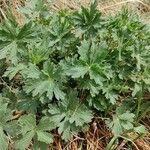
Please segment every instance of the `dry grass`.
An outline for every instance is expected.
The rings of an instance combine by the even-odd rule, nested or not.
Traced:
[[[59,134],[58,136],[57,132],[53,135],[55,135],[55,140],[53,146],[50,147],[50,150],[105,150],[105,148],[110,140],[112,136],[105,123],[105,121],[100,118],[97,118],[93,120],[93,123],[91,123],[89,131],[88,131],[84,134],[75,135],[73,139],[71,140],[66,144],[61,140]],[[114,143],[113,148],[113,150],[129,150],[129,145],[131,146],[133,150],[149,150],[150,148],[150,128],[149,126],[150,122],[150,118],[148,116],[143,122],[143,123],[147,128],[148,132],[147,136],[144,137],[146,138],[140,138],[132,143],[124,139],[121,139],[117,142],[119,143]],[[135,133],[130,133],[128,136],[132,139],[134,139],[138,137],[139,135]]]
[[[120,11],[124,6],[127,7],[135,12],[140,15],[144,22],[146,23],[150,23],[150,0],[98,0],[98,7],[100,11],[101,11],[103,15],[110,15],[108,14],[114,15]],[[11,9],[19,24],[23,24],[23,18],[22,14],[18,13],[17,8],[20,7],[21,3],[26,0],[12,0],[10,5],[10,0],[0,0],[0,19],[5,17],[6,15],[5,13],[8,8],[12,8]],[[67,8],[68,9],[74,10],[75,9],[80,9],[81,4],[82,5],[85,6],[89,5],[89,3],[93,0],[53,0],[53,4],[52,9],[54,9],[56,11]]]
[[[13,1],[7,0],[0,0],[0,23],[1,21],[1,20],[6,18],[7,14],[7,11],[10,10],[11,10],[12,13],[15,17],[18,23],[21,25],[24,23],[24,16],[17,11],[17,8],[21,5],[22,1],[25,1],[23,0],[11,0]]]
[[[74,135],[74,138],[70,140],[67,144],[63,144],[65,143],[60,139],[60,137],[57,133],[57,132],[53,135],[55,135],[55,138],[53,146],[51,146],[50,150],[104,150],[111,136],[111,134],[108,130],[103,120],[99,119],[96,119],[92,122],[94,123],[91,123],[89,131],[88,130],[85,134],[81,133],[78,135]]]
[[[98,0],[98,7],[100,11],[101,11],[103,15],[110,15],[108,14],[114,15],[120,11],[121,11],[123,6],[127,7],[135,12],[140,15],[144,22],[146,23],[150,23],[150,0],[117,0]],[[55,0],[53,4],[53,9],[58,10],[64,8],[68,8],[72,10],[75,9],[80,9],[80,7],[81,5],[86,6],[92,1],[90,0]]]

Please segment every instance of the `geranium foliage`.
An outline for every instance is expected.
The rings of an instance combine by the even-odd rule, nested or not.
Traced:
[[[89,8],[81,7],[81,10],[75,11],[61,10],[58,12],[49,12],[47,2],[42,0],[30,1],[28,0],[20,11],[25,15],[24,25],[20,26],[14,18],[8,17],[0,23],[0,150],[8,150],[8,143],[12,143],[16,149],[24,150],[32,144],[35,149],[43,149],[54,142],[53,131],[56,129],[64,142],[68,141],[76,135],[87,130],[95,116],[108,117],[107,124],[116,139],[122,136],[126,137],[128,132],[136,132],[140,134],[144,133],[144,127],[138,123],[150,110],[150,103],[143,98],[145,93],[150,92],[150,27],[142,23],[138,17],[133,13],[125,9],[115,16],[104,17],[97,8],[96,2],[92,3]],[[15,111],[21,111],[22,116],[14,120],[13,114]]]

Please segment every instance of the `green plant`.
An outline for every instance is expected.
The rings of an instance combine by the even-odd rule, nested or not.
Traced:
[[[52,133],[45,132],[51,130],[55,128],[55,124],[49,119],[51,118],[44,117],[40,120],[38,124],[36,124],[36,119],[35,115],[29,114],[31,115],[26,115],[22,117],[18,120],[18,123],[21,128],[21,135],[20,139],[17,140],[16,143],[15,147],[18,149],[24,150],[27,146],[28,147],[31,142],[32,138],[35,145],[34,147],[38,147],[38,146],[42,148],[44,146],[49,146],[44,144],[51,144],[53,142],[53,138],[51,134]],[[41,143],[36,143],[39,142]]]
[[[71,91],[67,96],[66,99],[61,102],[57,105],[49,105],[48,113],[51,115],[51,119],[56,123],[58,127],[58,131],[61,135],[62,132],[62,138],[67,141],[68,140],[71,138],[71,135],[76,134],[81,131],[87,127],[87,123],[90,122],[93,116],[92,117],[92,112],[83,104],[81,103],[77,97],[76,93],[75,93]]]
[[[104,18],[96,8],[96,2],[92,3],[89,9],[82,7],[81,11],[73,12],[62,10],[57,13],[45,13],[48,11],[47,2],[41,1],[27,1],[35,6],[32,9],[28,4],[22,10],[27,18],[24,26],[19,26],[15,20],[9,17],[2,22],[0,26],[0,98],[0,149],[6,150],[9,142],[17,149],[22,149],[32,146],[36,149],[44,149],[53,143],[53,133],[58,132],[64,142],[68,142],[72,138],[81,133],[87,131],[90,124],[96,116],[109,117],[108,125],[114,136],[107,147],[111,148],[115,141],[120,138],[129,139],[128,133],[135,132],[142,136],[145,131],[144,127],[138,123],[150,111],[149,102],[144,99],[144,94],[150,92],[150,26],[142,24],[137,16],[125,9],[118,15]],[[18,110],[22,112],[22,116],[19,119],[13,120],[13,112]],[[13,142],[9,141],[10,137]]]

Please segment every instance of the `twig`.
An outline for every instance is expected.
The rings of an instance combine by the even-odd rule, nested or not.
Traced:
[[[7,18],[2,9],[0,7],[0,11],[5,20],[7,19]]]
[[[116,150],[121,150],[123,147],[127,142],[126,140],[123,140],[121,144],[118,146]]]
[[[115,4],[102,8],[100,9],[103,10],[107,9],[120,5],[125,4],[133,1],[131,0],[127,0],[125,1],[119,2]]]
[[[74,134],[72,135],[76,138],[74,139],[67,144],[63,149],[64,150],[70,145],[72,145],[70,144],[77,140],[83,140],[84,142],[85,139],[78,136]]]
[[[79,138],[75,138],[75,139],[68,143],[63,149],[64,150],[70,145],[72,144],[70,143],[72,143],[78,139]]]
[[[135,145],[134,141],[130,139],[123,136],[118,136],[132,143],[136,149],[136,150],[140,150],[136,144]]]
[[[137,2],[138,2],[146,7],[150,10],[150,9],[149,5],[148,5],[140,0],[137,0]]]
[[[2,84],[8,88],[12,93],[16,94],[15,91],[13,91],[9,85],[4,81],[2,77],[0,77],[0,80],[4,83],[0,83]]]
[[[83,140],[85,140],[85,139],[78,136],[74,134],[72,135],[78,139]]]
[[[24,114],[26,113],[22,111],[21,112],[17,112],[17,114],[11,118],[11,122],[13,120],[17,120],[18,119]]]
[[[95,119],[108,120],[109,120],[109,118],[99,117],[94,117]]]
[[[63,2],[61,0],[61,3],[63,3],[63,4],[68,6],[70,9],[75,10],[73,9],[78,9],[78,7],[77,6],[73,6],[69,4],[64,1]]]
[[[140,150],[137,145],[133,142],[132,143],[137,150]]]
[[[139,3],[143,5],[149,9],[150,9],[150,7],[146,4],[140,0],[128,0],[120,2],[119,2],[115,4],[102,8],[100,9],[102,10],[109,9],[116,6],[121,5],[128,3],[134,3],[132,2],[137,3]]]

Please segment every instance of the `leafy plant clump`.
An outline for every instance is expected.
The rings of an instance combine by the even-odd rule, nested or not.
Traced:
[[[145,132],[144,126],[140,124],[140,120],[146,116],[150,109],[150,102],[144,99],[144,95],[150,91],[150,30],[149,26],[142,23],[137,16],[125,9],[117,15],[112,17],[103,17],[101,13],[96,9],[96,1],[88,8],[81,7],[81,10],[73,12],[62,10],[57,13],[49,13],[48,8],[44,0],[38,1],[27,1],[26,5],[20,11],[25,14],[26,19],[24,25],[20,27],[13,16],[8,16],[0,25],[0,121],[0,150],[7,150],[10,142],[15,149],[24,150],[31,145],[36,149],[46,149],[54,140],[54,131],[58,132],[64,142],[68,141],[80,133],[88,130],[90,124],[96,116],[109,119],[105,122],[114,136],[106,148],[110,149],[115,141],[120,138],[129,139],[128,133],[135,132],[141,135]],[[17,117],[17,111],[21,112],[21,116]]]

